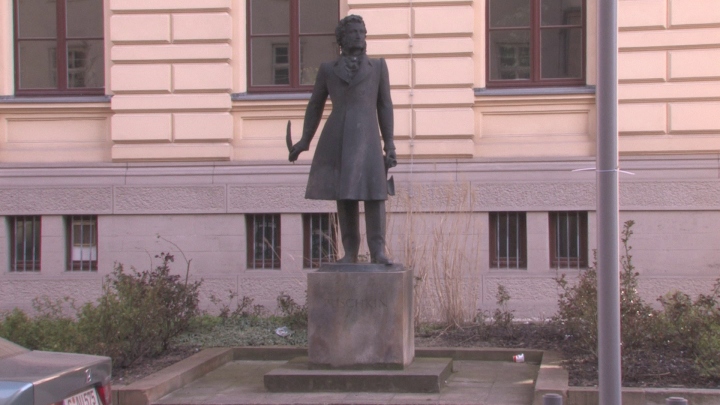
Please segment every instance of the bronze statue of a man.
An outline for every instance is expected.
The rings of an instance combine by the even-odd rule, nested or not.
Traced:
[[[372,263],[393,264],[385,254],[385,226],[386,218],[385,203],[388,193],[386,168],[396,165],[396,154],[393,139],[393,111],[387,65],[384,59],[369,59],[366,54],[366,30],[363,18],[354,14],[341,19],[336,29],[336,38],[341,47],[341,54],[337,60],[321,64],[310,100],[307,107],[301,140],[291,147],[289,158],[291,162],[296,160],[302,151],[307,151],[321,120],[328,94],[332,101],[332,111],[321,133],[311,167],[305,197],[309,199],[336,200],[343,247],[346,255],[338,262],[347,263],[357,263],[360,241],[359,216],[359,201],[364,201],[366,221],[367,239]]]

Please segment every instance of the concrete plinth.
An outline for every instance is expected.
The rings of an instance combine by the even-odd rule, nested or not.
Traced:
[[[403,369],[411,364],[414,356],[413,279],[412,271],[400,265],[348,264],[329,264],[308,275],[308,366],[312,369]]]
[[[281,367],[264,374],[264,385],[269,392],[382,392],[405,393],[438,393],[444,385],[452,371],[452,358],[418,358],[408,367],[402,370],[315,370],[308,367],[307,358],[303,357],[290,361]]]

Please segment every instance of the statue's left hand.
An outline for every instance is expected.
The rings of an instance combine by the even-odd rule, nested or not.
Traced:
[[[391,150],[386,153],[385,158],[385,167],[387,171],[390,168],[394,167],[397,165],[397,161],[396,154],[395,150]]]
[[[297,160],[301,152],[309,150],[309,145],[306,141],[300,140],[299,142],[292,146],[292,147],[289,154],[289,162],[293,162]]]

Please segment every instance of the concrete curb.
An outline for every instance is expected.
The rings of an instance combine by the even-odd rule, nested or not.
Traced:
[[[666,405],[666,398],[675,397],[681,397],[687,400],[689,404],[696,405],[715,405],[720,404],[720,390],[712,389],[668,388],[622,388],[622,401],[623,405]],[[598,388],[594,387],[569,387],[566,405],[599,405],[599,397]]]
[[[202,351],[188,358],[155,373],[141,380],[126,386],[113,387],[112,396],[112,403],[118,405],[147,405],[173,391],[178,389],[230,361],[234,359],[234,348],[211,348]]]
[[[533,405],[542,405],[544,395],[551,393],[560,394],[563,398],[563,403],[568,403],[569,376],[567,370],[562,367],[561,362],[561,357],[556,352],[545,351],[542,356],[542,360],[540,364],[540,368],[535,385],[535,389]]]

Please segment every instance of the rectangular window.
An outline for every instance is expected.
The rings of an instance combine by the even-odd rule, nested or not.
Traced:
[[[554,268],[588,268],[588,219],[587,212],[571,211],[569,212],[552,212],[549,214],[550,246],[550,265]]]
[[[315,214],[303,214],[303,241],[304,245],[303,250],[304,268],[319,268],[322,264],[334,262],[337,256],[337,241],[336,237],[338,225],[336,215],[327,213],[319,213]]]
[[[247,254],[248,256],[247,269],[281,269],[280,259],[281,255],[280,244],[280,214],[246,214],[247,238]]]
[[[104,23],[103,0],[14,0],[15,89],[17,95],[97,95],[104,94]]]
[[[569,86],[585,84],[585,0],[487,0],[487,87]]]
[[[489,214],[490,258],[490,268],[527,268],[526,214],[522,212],[497,212]]]
[[[10,233],[10,271],[17,272],[40,271],[41,243],[40,231],[41,233],[41,217],[37,216],[17,216],[8,218]]]
[[[68,270],[75,271],[97,271],[97,257],[98,253],[97,244],[97,216],[71,216],[66,218],[68,241]]]
[[[321,62],[334,61],[339,53],[334,32],[339,19],[339,7],[338,0],[249,0],[248,5],[248,58],[249,90],[257,92],[302,91],[311,91]]]

